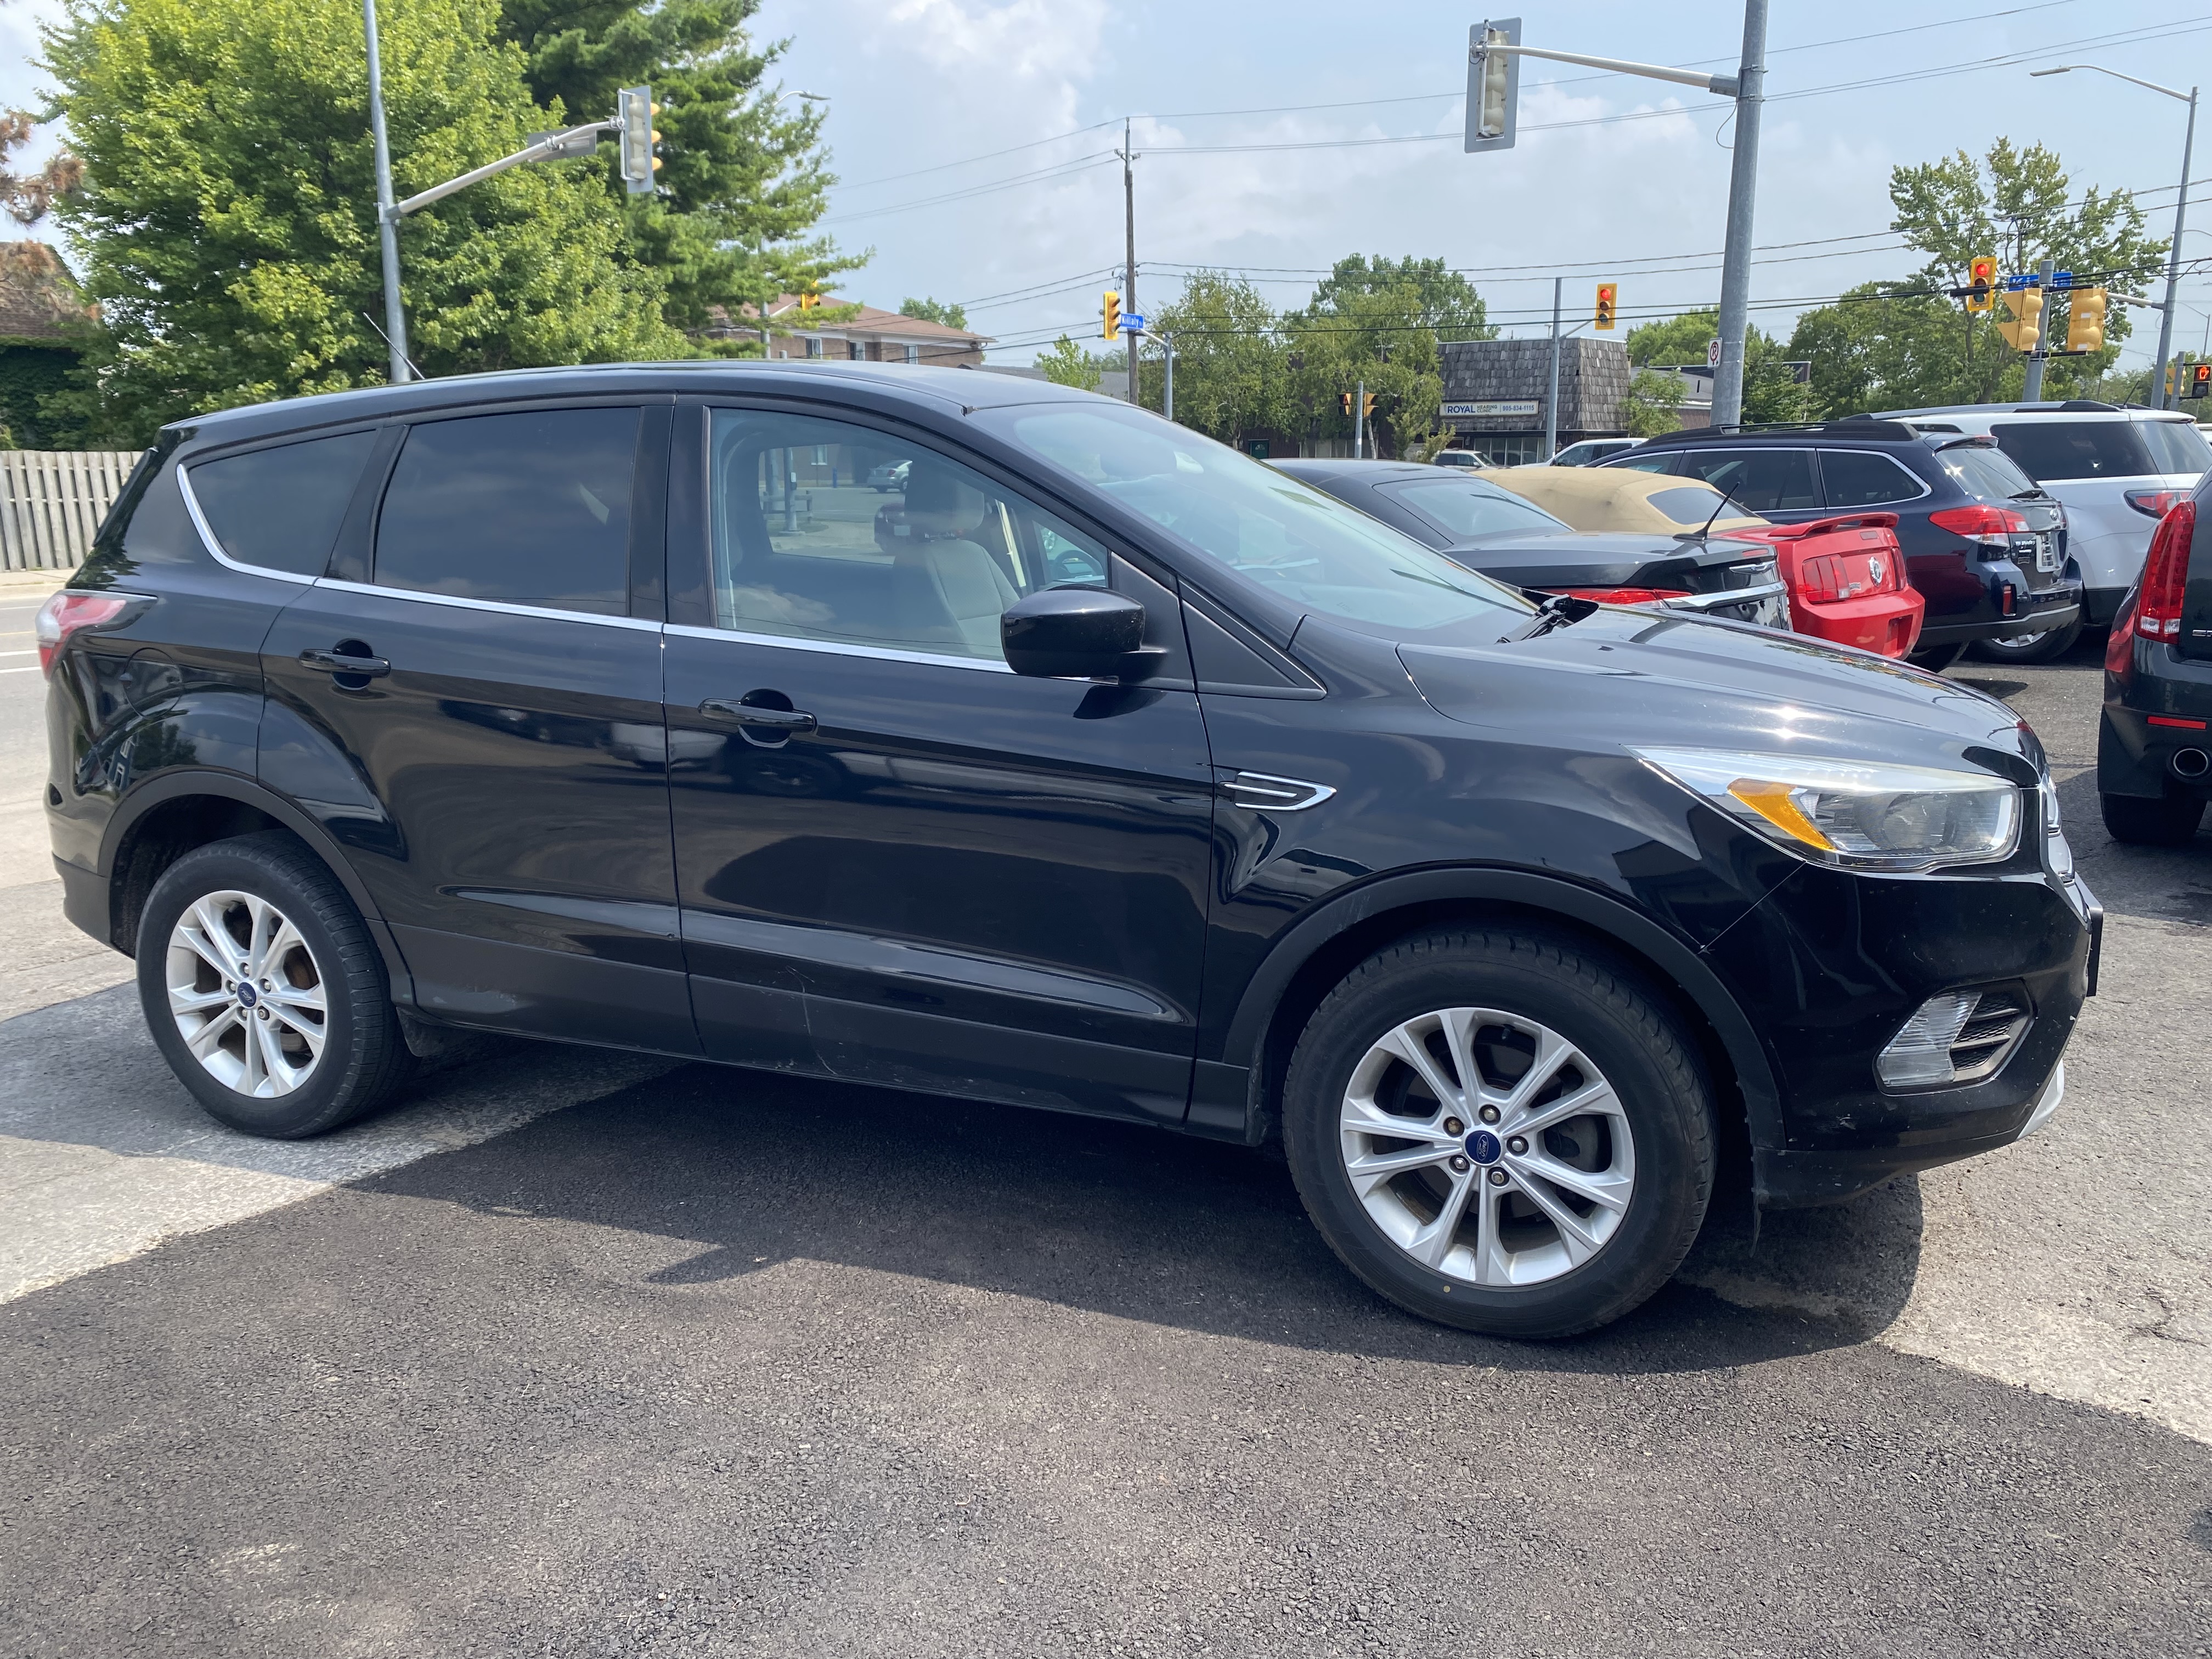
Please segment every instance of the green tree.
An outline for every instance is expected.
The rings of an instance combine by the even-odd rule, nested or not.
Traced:
[[[1053,383],[1088,391],[1097,391],[1105,363],[1064,333],[1048,349],[1037,354],[1033,364]]]
[[[1188,276],[1176,300],[1155,310],[1147,326],[1172,340],[1176,352],[1176,416],[1178,422],[1234,446],[1261,432],[1294,429],[1291,379],[1275,312],[1250,283],[1220,272],[1201,270]]]
[[[665,276],[664,316],[676,328],[696,331],[723,313],[765,306],[781,294],[820,290],[836,273],[857,268],[866,258],[842,256],[830,240],[807,236],[825,210],[831,176],[819,140],[823,115],[805,101],[783,102],[762,80],[788,43],[755,46],[745,31],[760,0],[499,0],[499,35],[523,52],[526,80],[536,101],[572,122],[612,116],[619,88],[642,82],[653,88],[663,165],[653,195],[620,198],[639,256]],[[616,189],[614,149],[607,146],[599,164]],[[716,349],[757,351],[750,342]]]
[[[1320,434],[1350,438],[1354,424],[1344,412],[1340,394],[1363,385],[1377,398],[1371,441],[1374,453],[1399,456],[1431,433],[1439,421],[1443,387],[1438,349],[1440,323],[1456,338],[1492,337],[1497,331],[1479,319],[1482,302],[1456,274],[1443,270],[1441,261],[1405,261],[1394,270],[1397,281],[1376,276],[1376,269],[1354,257],[1337,264],[1337,276],[1364,267],[1368,282],[1325,281],[1305,311],[1283,320],[1287,337],[1303,362],[1296,389],[1301,404],[1315,410]]]
[[[899,308],[900,315],[933,322],[956,329],[965,329],[968,325],[964,307],[959,304],[938,302],[933,298],[909,298],[902,301]]]
[[[1384,256],[1368,257],[1356,254],[1338,260],[1328,276],[1317,285],[1310,308],[1322,313],[1339,310],[1351,296],[1394,292],[1409,287],[1419,295],[1415,308],[1422,322],[1443,340],[1485,340],[1496,337],[1498,331],[1487,321],[1486,301],[1463,275],[1449,268],[1441,258],[1404,257],[1395,261]]]
[[[1657,437],[1680,429],[1678,411],[1686,392],[1680,379],[1641,368],[1633,374],[1623,406],[1623,421],[1628,435],[1641,438]]]
[[[1637,367],[1703,365],[1708,361],[1709,343],[1718,336],[1718,313],[1717,308],[1691,312],[1638,325],[1629,331],[1624,342],[1632,363]]]
[[[74,0],[48,40],[48,64],[83,173],[82,188],[57,210],[82,257],[85,292],[101,304],[106,334],[75,405],[108,441],[138,443],[162,420],[234,404],[378,383],[385,378],[386,349],[368,317],[381,310],[361,15],[351,0]],[[661,277],[635,263],[601,170],[582,161],[516,168],[436,204],[401,227],[402,258],[412,356],[430,374],[683,355],[687,343],[660,320]],[[544,121],[522,81],[520,52],[493,41],[493,0],[386,0],[380,19],[397,186],[403,196],[508,153]]]

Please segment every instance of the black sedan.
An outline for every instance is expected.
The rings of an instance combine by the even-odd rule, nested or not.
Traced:
[[[2154,532],[2142,575],[2115,617],[2106,650],[2105,697],[2099,743],[2098,783],[2105,825],[2116,840],[2140,844],[2181,846],[2193,840],[2212,794],[2212,474],[2191,495],[2170,507]]]
[[[1419,464],[1340,459],[1297,459],[1276,462],[1279,469],[1440,551],[1456,563],[1533,592],[1566,593],[1612,602],[1656,604],[1779,628],[1789,627],[1785,592],[1771,545],[1712,535],[1579,532],[1519,496],[1483,479]]]

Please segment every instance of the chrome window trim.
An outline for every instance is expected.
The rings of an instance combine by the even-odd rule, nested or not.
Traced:
[[[1887,462],[1917,486],[1917,494],[1888,501],[1866,504],[1860,507],[1828,507],[1826,510],[1839,514],[1880,511],[1923,499],[1934,494],[1933,487],[1911,468],[1905,465],[1893,456],[1884,452],[1837,446],[1832,447],[1823,447],[1813,453],[1824,456],[1832,453],[1873,456]],[[1827,491],[1824,470],[1821,483],[1821,493],[1825,500]]]
[[[208,553],[220,564],[231,570],[306,586],[315,584],[319,578],[244,562],[229,556],[222,550],[190,483],[190,467],[181,465],[176,469],[179,488],[188,514]]]
[[[327,590],[414,601],[494,613],[592,623],[657,632],[665,625],[656,620],[489,600],[325,577],[314,584]]]
[[[737,630],[672,623],[665,625],[666,633],[688,638],[811,651],[833,655],[872,659],[921,665],[942,666],[1012,675],[1014,671],[1003,661],[792,636],[757,635]]]

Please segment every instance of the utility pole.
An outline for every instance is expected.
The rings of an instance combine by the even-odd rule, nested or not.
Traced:
[[[1124,143],[1119,154],[1124,164],[1125,209],[1125,270],[1122,307],[1126,314],[1142,317],[1135,290],[1135,258],[1133,218],[1133,183],[1130,122],[1126,117]],[[1128,400],[1133,404],[1139,404],[1139,336],[1133,331],[1127,334]]]
[[[389,362],[388,378],[392,384],[404,384],[411,379],[406,348],[404,317],[401,295],[396,218],[392,211],[394,200],[386,128],[381,88],[380,60],[375,0],[363,0],[375,184]]]
[[[2027,365],[2022,401],[2031,403],[2040,400],[2048,344],[2051,333],[2052,282],[2056,269],[2055,259],[2047,258],[2040,264],[2038,285],[2044,300],[2036,342]]]
[[[1558,452],[1558,407],[1561,348],[1561,310],[1563,278],[1555,276],[1549,364],[1548,389],[1546,407],[1546,439],[1543,459],[1547,463]]]
[[[1365,396],[1363,377],[1357,381],[1353,405],[1354,433],[1354,459],[1364,459]]]
[[[1746,0],[1742,55],[1736,86],[1736,112],[1719,314],[1722,359],[1716,373],[1711,421],[1715,427],[1740,427],[1746,365],[1748,295],[1769,0]]]

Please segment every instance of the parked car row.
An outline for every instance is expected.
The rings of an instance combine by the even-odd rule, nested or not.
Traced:
[[[1618,1318],[1684,1260],[1722,1181],[1745,1180],[1761,1205],[1820,1204],[2030,1133],[2060,1105],[2066,1042],[2096,976],[2101,911],[2071,866],[2041,745],[2002,702],[1757,624],[1790,536],[1559,530],[1519,496],[1428,468],[1312,476],[1375,497],[1376,513],[1126,404],[1042,383],[921,367],[718,362],[464,376],[197,416],[165,428],[38,629],[51,746],[46,814],[70,918],[136,960],[143,1018],[173,1071],[214,1117],[250,1134],[313,1135],[394,1100],[453,1026],[617,1047],[731,1066],[1118,1118],[1251,1146],[1279,1139],[1313,1223],[1356,1275],[1417,1314],[1498,1334],[1559,1337]],[[1648,585],[1667,608],[1527,593],[1446,555],[1534,529],[1559,544],[1555,586]]]

